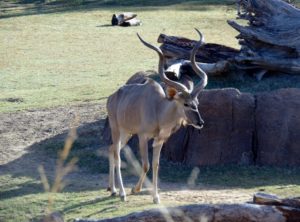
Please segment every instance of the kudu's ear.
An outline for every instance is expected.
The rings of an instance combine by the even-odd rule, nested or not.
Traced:
[[[166,91],[167,98],[171,100],[174,99],[174,98],[178,92],[175,88],[167,86]]]

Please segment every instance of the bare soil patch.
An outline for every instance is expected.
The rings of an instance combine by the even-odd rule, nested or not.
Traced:
[[[28,148],[33,145],[47,139],[52,138],[58,135],[66,134],[70,128],[75,122],[75,118],[78,117],[78,123],[76,123],[77,127],[82,125],[99,121],[105,117],[105,108],[103,105],[95,104],[83,104],[79,105],[60,107],[49,109],[32,110],[12,113],[4,113],[0,114],[1,125],[0,126],[0,165],[6,164],[20,157],[28,152]],[[101,123],[99,122],[98,130],[101,131]]]

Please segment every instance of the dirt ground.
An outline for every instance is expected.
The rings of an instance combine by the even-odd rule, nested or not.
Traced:
[[[104,105],[87,103],[85,104],[47,109],[25,111],[13,113],[8,113],[0,114],[1,125],[0,126],[0,170],[1,174],[10,174],[15,176],[22,175],[38,177],[37,166],[41,164],[46,168],[47,172],[52,170],[56,160],[52,157],[47,156],[47,152],[43,152],[44,145],[43,141],[51,140],[53,142],[66,136],[70,127],[74,121],[75,116],[79,117],[78,127],[82,127],[82,130],[88,133],[100,138],[100,133],[104,123],[104,118],[106,117]],[[232,189],[217,187],[205,187],[197,186],[192,189],[185,184],[160,182],[161,194],[161,198],[177,202],[208,203],[239,203],[251,200],[251,193],[244,190]],[[79,190],[81,186],[99,186],[103,188],[107,187],[107,175],[103,175],[88,173],[79,169],[76,173],[72,174],[73,179],[77,181],[76,183]],[[132,186],[136,179],[125,179],[126,186]],[[81,177],[80,183],[76,178]],[[98,146],[102,143],[99,142]]]

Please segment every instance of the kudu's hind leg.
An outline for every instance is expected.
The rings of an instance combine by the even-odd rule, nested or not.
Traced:
[[[144,136],[139,135],[139,141],[140,153],[142,161],[142,171],[138,182],[135,187],[132,188],[132,194],[137,193],[141,191],[143,183],[146,177],[146,175],[149,170],[150,166],[148,158],[148,139]]]
[[[114,154],[115,146],[113,143],[109,148],[109,187],[106,189],[111,192],[111,196],[115,196],[116,195],[115,180],[115,169]]]
[[[120,135],[119,131],[115,128],[112,127],[112,140],[113,144],[109,147],[109,186],[106,190],[110,191],[112,196],[114,196],[116,195],[115,178],[115,158],[117,147],[118,142],[119,144],[120,139]]]
[[[130,137],[130,135],[126,133],[122,132],[120,134],[120,139],[118,143],[117,144],[115,152],[114,158],[116,169],[116,173],[120,191],[120,194],[119,194],[122,201],[126,201],[126,193],[123,184],[121,172],[121,159],[120,154],[121,148],[125,146],[126,145],[128,140]]]

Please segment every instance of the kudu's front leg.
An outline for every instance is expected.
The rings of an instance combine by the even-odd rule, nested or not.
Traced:
[[[160,202],[160,200],[158,192],[158,176],[159,162],[161,149],[164,141],[158,140],[154,140],[153,145],[153,157],[152,161],[153,179],[153,201],[155,204],[159,204]]]
[[[121,158],[120,153],[122,148],[126,145],[128,140],[130,137],[130,135],[121,131],[120,135],[120,139],[116,146],[114,160],[115,161],[116,173],[119,186],[119,194],[122,201],[126,201],[126,194],[123,183],[121,172]]]

